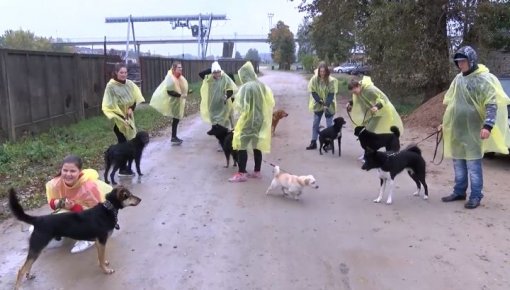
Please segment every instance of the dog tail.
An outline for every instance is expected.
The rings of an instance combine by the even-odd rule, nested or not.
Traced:
[[[274,176],[277,177],[280,173],[280,169],[278,165],[275,165],[274,168]]]
[[[19,220],[29,224],[34,224],[36,217],[31,216],[26,214],[19,202],[16,191],[12,188],[10,188],[9,191],[9,206],[14,216]]]
[[[395,134],[399,139],[400,135],[400,132],[398,128],[399,127],[393,126],[391,126],[390,129],[391,133],[392,131],[394,135]]]
[[[419,155],[423,154],[421,153],[421,149],[415,144],[409,144],[411,145],[407,146],[405,150],[408,151],[414,152],[418,154]]]

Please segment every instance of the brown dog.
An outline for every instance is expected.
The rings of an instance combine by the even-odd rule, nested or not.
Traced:
[[[284,118],[288,116],[288,113],[285,111],[281,109],[279,110],[278,110],[273,113],[271,130],[272,136],[274,136],[276,127],[281,119]]]

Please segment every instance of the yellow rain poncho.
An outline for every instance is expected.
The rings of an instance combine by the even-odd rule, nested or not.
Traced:
[[[178,79],[173,74],[172,69],[170,69],[167,74],[165,78],[162,82],[153,93],[150,103],[150,105],[163,115],[178,119],[182,119],[184,115],[185,105],[188,89],[188,85],[187,81],[182,74]],[[174,91],[180,94],[182,97],[175,97],[168,95],[167,91]]]
[[[443,118],[444,156],[456,159],[474,160],[482,158],[484,152],[492,152],[508,154],[508,148],[510,145],[510,135],[507,122],[508,114],[506,105],[510,104],[510,100],[503,90],[500,82],[494,75],[490,74],[486,66],[479,64],[477,69],[466,77],[460,72],[454,79],[444,97],[443,104],[447,105]],[[480,139],[480,132],[483,127],[485,118],[485,106],[488,104],[497,104],[497,110],[496,121],[489,138],[484,140]]]
[[[99,179],[98,171],[91,169],[83,169],[78,180],[73,186],[67,186],[61,176],[56,177],[46,183],[46,192],[48,203],[53,199],[67,198],[82,206],[85,209],[95,206],[96,204],[105,200],[105,195],[112,191],[112,187]]]
[[[326,103],[326,99],[329,92],[334,94],[333,100],[331,104],[328,108],[329,114],[334,115],[336,111],[336,96],[338,92],[338,82],[336,78],[329,76],[328,84],[322,81],[316,73],[310,80],[308,84],[308,92],[310,93],[309,104],[309,108],[310,112],[319,112],[324,111],[324,105],[317,103],[314,99],[311,94],[312,92],[316,92],[319,96],[323,103]]]
[[[236,95],[234,105],[235,110],[239,111],[240,115],[234,131],[233,140],[233,150],[246,150],[257,149],[265,153],[269,153],[271,145],[271,134],[272,112],[275,104],[272,92],[269,87],[257,80],[257,77],[251,62],[247,62],[238,70],[239,78],[243,84],[239,89]]]
[[[374,85],[370,77],[364,76],[361,81],[361,93],[359,96],[353,93],[353,103],[351,112],[351,116],[356,126],[365,126],[367,130],[376,133],[392,133],[389,128],[392,126],[398,127],[401,136],[403,133],[403,123],[397,111],[384,93]],[[382,104],[382,108],[373,114],[370,109],[378,103]]]
[[[105,90],[102,102],[102,110],[108,119],[113,120],[115,124],[128,140],[134,138],[137,133],[134,118],[127,119],[127,125],[125,121],[127,116],[128,109],[136,103],[137,104],[145,101],[139,88],[136,84],[127,79],[125,85],[113,79],[111,79],[108,83]]]
[[[225,94],[227,90],[237,91],[237,87],[230,77],[221,70],[221,76],[217,81],[211,73],[204,78],[201,88],[201,95],[200,112],[203,120],[208,123],[221,125],[225,127],[229,127],[230,121],[229,117],[232,111],[232,102],[229,100],[225,101]]]

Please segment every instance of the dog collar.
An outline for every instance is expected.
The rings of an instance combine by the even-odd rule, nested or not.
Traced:
[[[103,203],[103,205],[105,208],[113,213],[115,220],[115,229],[119,230],[120,228],[119,224],[118,223],[118,209],[116,209],[110,201],[106,200]]]

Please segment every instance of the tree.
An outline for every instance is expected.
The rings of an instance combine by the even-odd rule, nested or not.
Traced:
[[[270,44],[271,54],[273,61],[279,64],[279,69],[288,70],[290,69],[290,65],[295,62],[295,49],[294,34],[290,31],[289,26],[285,25],[283,21],[278,21],[276,27],[272,28],[268,36],[268,41]]]
[[[47,38],[35,36],[33,32],[20,30],[7,30],[0,38],[0,47],[8,48],[13,49],[28,50],[51,51],[63,51],[72,52],[74,48],[59,46],[57,47],[52,44],[52,38],[47,39]]]
[[[235,55],[235,59],[242,59],[242,56],[239,51],[236,51]]]
[[[302,24],[299,25],[298,30],[296,35],[297,37],[297,42],[299,47],[298,50],[298,60],[302,62],[302,57],[305,55],[309,55],[313,54],[315,50],[314,49],[311,37],[311,23],[309,19],[310,18],[304,18]]]
[[[261,60],[259,55],[258,50],[254,49],[249,49],[246,54],[245,56],[245,60],[249,60],[253,61],[260,62],[260,59]]]

